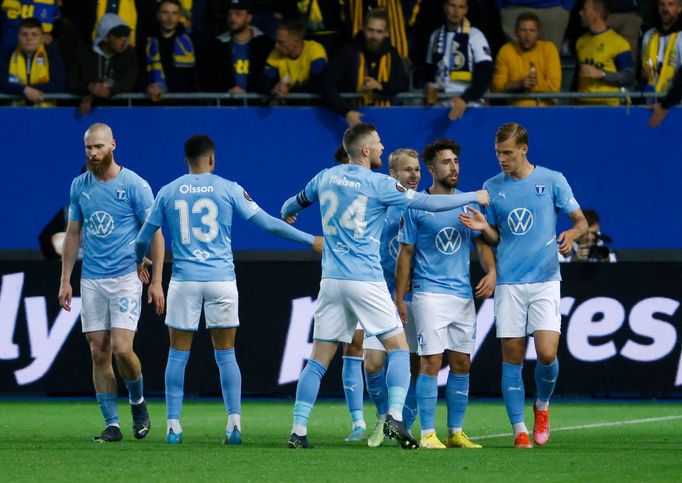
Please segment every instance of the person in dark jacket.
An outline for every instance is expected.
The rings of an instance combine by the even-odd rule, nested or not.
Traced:
[[[253,17],[249,9],[249,4],[244,0],[232,0],[228,6],[227,19],[229,30],[217,37],[212,46],[203,56],[199,58],[200,82],[202,90],[212,92],[229,92],[235,94],[241,94],[258,90],[267,57],[275,44],[257,28],[251,25]]]
[[[122,92],[131,92],[135,84],[138,70],[135,51],[129,45],[129,41],[131,30],[120,17],[114,14],[105,14],[97,28],[97,34],[90,49],[86,49],[81,54],[77,74],[72,80],[71,90],[77,94],[85,94],[79,109],[82,114],[89,114],[94,100],[102,101]]]
[[[10,55],[3,59],[0,65],[0,91],[9,94],[22,95],[28,102],[40,107],[49,107],[55,104],[44,101],[44,93],[62,92],[64,87],[64,72],[58,49],[52,45],[45,45],[43,38],[43,28],[41,22],[32,17],[21,20],[18,30],[18,45]]]
[[[350,126],[361,122],[362,114],[354,108],[361,105],[387,106],[391,104],[390,97],[409,88],[409,81],[399,53],[389,42],[388,17],[385,9],[374,9],[365,16],[364,27],[351,44],[344,46],[330,62],[323,85],[323,95],[326,103],[333,111],[344,116]],[[358,92],[363,94],[363,99],[352,101],[340,97],[340,92]]]

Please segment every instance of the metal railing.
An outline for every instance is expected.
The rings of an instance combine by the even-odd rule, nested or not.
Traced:
[[[195,101],[201,102],[210,101],[218,106],[240,104],[244,106],[269,104],[274,106],[281,105],[282,101],[292,101],[296,102],[311,101],[319,104],[323,99],[321,95],[304,93],[292,93],[284,98],[280,98],[254,93],[237,94],[225,93],[165,93],[161,103],[152,102],[145,93],[127,93],[119,94],[107,100],[120,102],[132,108],[138,102],[148,105],[162,105],[166,101],[190,102]],[[619,91],[617,92],[595,92],[591,93],[569,92],[512,94],[508,93],[488,93],[483,96],[484,100],[500,101],[529,100],[542,100],[553,99],[564,101],[599,99],[622,99],[628,105],[635,99],[652,99],[661,98],[666,95],[662,93],[635,91]],[[399,105],[424,105],[425,94],[422,90],[399,93],[392,98]],[[44,95],[46,101],[60,101],[79,102],[83,96],[62,93]],[[0,103],[6,103],[11,107],[13,102],[25,100],[23,96],[0,94]],[[344,93],[340,95],[346,99],[362,99],[363,95],[359,93]],[[454,95],[450,94],[440,93],[437,101],[442,102],[450,100]]]

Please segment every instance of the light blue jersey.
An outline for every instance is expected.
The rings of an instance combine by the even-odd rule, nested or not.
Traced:
[[[386,211],[381,237],[380,256],[384,277],[388,287],[389,291],[393,297],[395,293],[395,281],[397,257],[399,249],[398,234],[400,224],[404,210],[398,207],[390,206]],[[404,299],[410,300],[411,296],[409,292]]]
[[[440,197],[432,197],[404,187],[395,179],[383,174],[373,172],[367,168],[356,164],[346,164],[323,170],[308,183],[304,190],[284,203],[281,212],[283,218],[290,216],[319,200],[322,218],[322,226],[325,240],[322,262],[322,278],[363,281],[384,281],[380,257],[381,238],[387,206],[394,206],[401,210],[409,207],[431,211],[445,211],[477,200],[476,192]]]
[[[238,213],[244,220],[249,220],[260,211],[259,207],[239,184],[210,173],[201,174],[185,174],[162,188],[159,192],[147,221],[148,225],[160,227],[167,222],[172,238],[173,260],[172,280],[180,281],[222,281],[235,280],[233,256],[231,248],[231,228],[234,211]]]
[[[99,181],[89,170],[73,180],[70,192],[69,219],[83,224],[83,260],[82,279],[115,278],[136,271],[135,256],[133,242],[153,203],[153,193],[147,182],[130,170],[123,168],[115,178],[106,182]]]
[[[503,172],[485,182],[484,188],[489,191],[491,202],[487,212],[488,223],[497,227],[500,237],[497,253],[497,284],[525,284],[561,280],[558,258],[556,226],[558,212],[570,213],[580,208],[563,174],[536,165],[533,172],[524,179],[514,180]]]
[[[454,295],[463,298],[473,298],[470,280],[470,253],[473,237],[478,236],[479,232],[469,229],[458,220],[458,216],[465,212],[465,206],[448,211],[436,213],[413,210],[408,210],[398,236],[399,243],[414,245],[413,275],[412,273],[412,292],[424,292]]]

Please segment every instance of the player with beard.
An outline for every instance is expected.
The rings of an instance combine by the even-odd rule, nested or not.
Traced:
[[[387,207],[413,208],[431,211],[447,211],[471,202],[488,203],[489,197],[485,191],[434,197],[408,189],[391,177],[370,170],[381,166],[381,155],[384,149],[375,127],[369,124],[359,123],[346,130],[343,140],[344,147],[349,156],[349,163],[324,170],[317,174],[299,194],[287,200],[280,211],[285,220],[319,199],[325,240],[322,262],[322,278],[315,313],[312,353],[298,381],[293,426],[288,445],[292,448],[308,448],[307,424],[319,390],[321,380],[336,351],[339,342],[350,342],[359,320],[367,336],[377,336],[387,352],[386,384],[388,388],[388,407],[384,431],[386,435],[397,439],[403,448],[412,449],[419,446],[405,427],[402,412],[410,381],[408,344],[385,281],[380,261],[380,240]]]
[[[388,14],[384,8],[372,9],[366,16],[362,32],[356,36],[352,43],[343,47],[329,63],[322,90],[325,101],[334,112],[344,116],[350,126],[361,121],[362,114],[356,108],[363,105],[386,106],[390,105],[390,97],[398,93],[407,91],[409,87],[409,80],[404,68],[402,60],[396,49],[390,45],[388,27],[389,23]],[[364,94],[361,100],[348,100],[341,97],[340,92],[356,92]]]
[[[96,441],[113,442],[122,440],[117,407],[117,384],[112,365],[112,356],[128,390],[133,422],[133,433],[136,439],[143,439],[150,430],[150,421],[143,395],[143,380],[140,361],[133,350],[133,341],[140,313],[142,285],[137,276],[133,242],[153,203],[153,195],[149,184],[132,171],[116,163],[113,152],[116,146],[110,126],[98,123],[90,125],[84,136],[87,171],[73,180],[70,192],[69,218],[64,241],[59,299],[60,305],[67,311],[72,310],[72,289],[70,281],[80,242],[83,226],[83,260],[80,303],[73,303],[75,310],[82,303],[81,315],[82,329],[90,348],[93,365],[93,380],[97,398],[106,426]],[[159,229],[154,235],[152,250],[153,272],[147,300],[154,303],[157,313],[163,313],[164,297],[161,285],[164,250],[164,239]]]
[[[416,384],[417,403],[420,417],[421,435],[420,447],[427,449],[442,449],[446,447],[481,448],[470,440],[462,429],[464,416],[468,401],[470,363],[475,344],[476,316],[470,280],[470,248],[472,241],[476,246],[483,270],[487,273],[477,284],[475,296],[487,298],[493,293],[496,277],[495,260],[492,250],[478,234],[458,221],[458,215],[469,209],[465,206],[438,213],[408,210],[398,236],[400,249],[397,262],[395,300],[402,319],[407,321],[407,310],[404,299],[411,281],[413,315],[417,331],[418,353],[421,357],[421,369]],[[459,161],[460,145],[449,139],[440,139],[426,146],[422,155],[434,182],[425,192],[435,197],[460,193],[456,188],[459,182]],[[435,418],[438,390],[437,376],[441,368],[443,355],[447,349],[450,369],[446,389],[448,435],[444,446],[435,433]]]

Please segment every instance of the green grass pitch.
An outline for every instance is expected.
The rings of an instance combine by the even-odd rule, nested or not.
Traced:
[[[132,481],[371,481],[571,481],[682,481],[682,405],[678,403],[585,403],[557,402],[552,404],[552,438],[546,447],[529,450],[514,450],[504,407],[501,402],[471,402],[465,421],[465,431],[485,446],[482,450],[449,449],[405,451],[390,443],[381,448],[371,449],[362,444],[344,443],[343,438],[350,430],[349,416],[342,401],[319,402],[314,409],[309,429],[309,438],[314,447],[309,450],[288,450],[286,445],[291,423],[292,401],[246,401],[242,407],[243,445],[223,447],[220,443],[226,420],[222,403],[217,401],[186,402],[183,413],[184,444],[177,446],[164,444],[165,422],[163,401],[151,401],[152,430],[144,441],[132,439],[127,404],[119,403],[124,441],[116,444],[94,443],[89,439],[103,428],[96,402],[59,401],[50,402],[0,401],[0,481]],[[445,436],[445,406],[440,404],[437,419],[439,436]],[[373,409],[368,403],[365,409],[369,429],[374,425]],[[531,410],[527,406],[527,421],[532,424]]]

